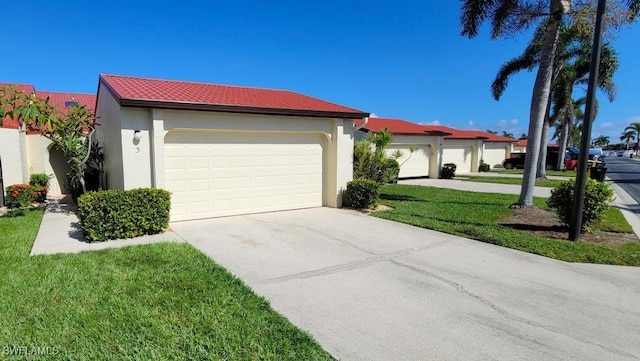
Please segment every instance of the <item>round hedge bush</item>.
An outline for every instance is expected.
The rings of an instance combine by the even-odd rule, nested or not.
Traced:
[[[592,224],[601,219],[604,212],[609,208],[614,196],[613,190],[605,183],[596,181],[588,178],[586,182],[585,197],[582,218],[582,227],[581,232],[589,231]],[[562,183],[551,191],[551,196],[547,201],[547,205],[556,211],[561,222],[566,225],[570,225],[573,211],[573,202],[575,186],[575,181],[571,180]]]
[[[361,209],[369,208],[375,204],[379,196],[379,186],[376,181],[368,179],[357,179],[347,183],[347,187],[343,194],[343,206]]]

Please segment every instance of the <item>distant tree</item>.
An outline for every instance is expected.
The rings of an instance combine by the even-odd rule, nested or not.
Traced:
[[[492,134],[497,134],[497,131],[494,131],[490,129],[487,129],[486,132]]]
[[[636,140],[640,139],[640,122],[636,122],[632,123],[623,130],[626,132],[632,132]],[[638,149],[636,149],[636,154],[638,151]]]
[[[633,131],[626,131],[620,136],[620,140],[625,142],[626,144],[626,148],[628,151],[629,147],[630,141],[636,140],[636,133]]]
[[[514,137],[513,133],[511,133],[505,130],[504,131],[503,129],[502,134],[503,137],[514,138]]]
[[[594,138],[593,145],[599,147],[604,147],[611,143],[610,142],[609,136],[600,135],[600,136],[595,139]]]
[[[521,140],[527,139],[527,135],[526,133],[522,133],[518,139]]]

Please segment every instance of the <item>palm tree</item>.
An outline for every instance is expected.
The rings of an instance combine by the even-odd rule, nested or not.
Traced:
[[[600,135],[600,136],[595,139],[594,138],[593,145],[599,147],[604,147],[611,143],[610,142],[609,136]]]
[[[640,139],[639,137],[640,135],[640,122],[636,122],[632,123],[623,130],[626,132],[632,132],[636,140]],[[639,147],[636,147],[636,155],[638,150],[637,148]]]
[[[503,130],[502,132],[502,136],[505,137],[510,138],[514,138],[514,137],[513,133],[511,133],[507,131]]]
[[[526,157],[523,180],[520,197],[515,206],[529,208],[533,207],[533,194],[535,183],[535,177],[545,115],[548,105],[553,73],[553,64],[560,31],[560,24],[563,17],[571,8],[571,0],[530,1],[520,0],[463,0],[461,10],[461,34],[470,38],[477,36],[479,29],[486,20],[491,22],[491,37],[495,39],[515,34],[541,20],[545,23],[544,33],[538,65],[538,71],[534,85],[530,113],[527,148],[527,152],[530,156]],[[628,12],[619,17],[622,23],[635,21],[640,10],[640,0],[626,0],[621,2],[627,6]],[[594,6],[589,2],[577,1],[576,3],[582,10]],[[573,13],[579,18],[588,13],[577,11]]]
[[[486,132],[492,134],[497,134],[497,131],[494,131],[490,129],[487,129]]]
[[[538,161],[537,178],[546,178],[546,156],[548,135],[550,126],[554,123],[557,130],[559,126],[564,130],[560,136],[560,154],[564,154],[566,149],[569,129],[574,117],[571,113],[573,106],[571,99],[574,85],[584,83],[588,78],[591,48],[588,43],[590,39],[576,28],[562,25],[559,38],[554,66],[552,89],[543,127]],[[501,68],[492,84],[492,93],[496,101],[500,98],[506,87],[510,76],[520,71],[533,69],[539,60],[544,27],[540,26],[536,31],[532,40],[529,45],[521,55],[506,62]],[[605,44],[602,51],[599,80],[599,86],[607,95],[611,102],[615,96],[615,85],[612,79],[614,74],[618,67],[617,54],[609,44]],[[559,157],[556,168],[561,169],[563,165],[563,157]],[[564,118],[558,116],[563,109],[566,113]],[[553,103],[553,114],[549,111]]]
[[[530,2],[507,0],[494,1],[474,0],[463,0],[461,20],[462,35],[475,38],[482,23],[490,17],[492,25],[492,38],[498,38],[510,33],[519,31],[539,19],[535,17],[529,17],[525,15],[534,13],[541,14],[548,12],[544,18],[544,36],[542,41],[538,71],[534,85],[530,113],[527,147],[526,151],[528,155],[525,160],[524,174],[520,197],[515,206],[529,208],[533,207],[533,194],[535,183],[536,168],[540,147],[540,141],[542,134],[542,128],[549,98],[553,69],[553,61],[555,56],[561,20],[563,16],[570,8],[571,3],[567,0],[549,0],[548,7],[543,8],[544,2],[539,2],[537,6]]]
[[[626,131],[621,135],[620,140],[625,142],[626,144],[626,148],[628,151],[630,141],[636,140],[638,138],[636,137],[637,133],[633,131],[628,130],[630,131]]]

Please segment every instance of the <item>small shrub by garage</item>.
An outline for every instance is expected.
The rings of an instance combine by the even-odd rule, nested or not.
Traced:
[[[347,183],[347,187],[343,195],[343,206],[361,209],[369,208],[375,204],[379,196],[379,186],[376,181],[367,179],[357,179]]]
[[[613,190],[604,182],[598,182],[592,179],[587,179],[586,183],[584,204],[582,218],[582,228],[580,232],[589,231],[592,224],[601,219],[605,211],[609,208],[614,196]],[[572,180],[562,183],[551,191],[551,195],[546,204],[551,208],[555,209],[561,222],[566,225],[570,225],[573,211],[573,202],[575,186],[575,181]]]
[[[161,233],[168,228],[170,205],[170,192],[161,189],[141,188],[124,191],[120,190],[108,190],[96,192],[89,192],[78,197],[78,215],[81,227],[87,239],[91,241],[102,241],[112,239],[131,238],[145,235]]]

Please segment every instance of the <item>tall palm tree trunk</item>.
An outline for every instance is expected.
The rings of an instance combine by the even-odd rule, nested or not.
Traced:
[[[564,156],[566,152],[567,148],[568,141],[569,135],[569,129],[571,121],[569,117],[569,114],[565,114],[562,124],[561,132],[559,138],[559,151],[558,160],[556,166],[556,170],[560,170],[564,169]]]
[[[531,105],[527,147],[523,180],[520,197],[516,206],[525,208],[529,208],[533,207],[533,195],[535,187],[536,171],[540,150],[540,145],[544,120],[550,93],[551,83],[553,75],[553,62],[558,41],[559,35],[559,25],[563,14],[568,10],[569,2],[562,0],[553,0],[551,8],[553,14],[547,26],[542,51],[540,64],[534,85]]]
[[[538,166],[536,178],[541,179],[546,179],[546,162],[548,151],[547,147],[548,145],[548,139],[551,121],[550,117],[551,105],[551,96],[547,104],[540,141],[540,152],[537,165]]]

